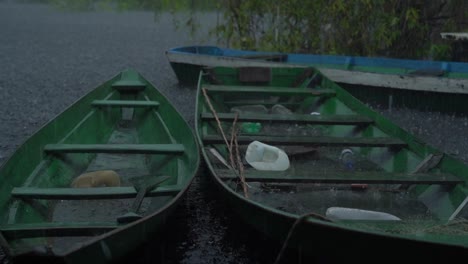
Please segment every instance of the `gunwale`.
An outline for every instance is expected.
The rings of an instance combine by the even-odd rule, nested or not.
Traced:
[[[227,178],[220,175],[217,168],[212,163],[212,158],[207,148],[209,144],[222,144],[222,140],[218,141],[205,141],[207,134],[206,123],[208,118],[211,114],[202,95],[201,89],[211,87],[209,83],[214,77],[207,78],[212,72],[216,73],[216,80],[223,82],[226,87],[232,80],[232,76],[224,78],[223,74],[230,71],[234,73],[236,69],[225,67],[216,67],[200,73],[197,95],[197,109],[195,114],[196,132],[202,152],[212,177],[221,193],[244,221],[258,229],[266,235],[275,237],[278,241],[285,241],[287,226],[291,227],[302,215],[292,213],[278,209],[245,197],[240,193],[233,190],[226,182]],[[461,250],[465,254],[468,247],[468,241],[462,242],[445,238],[438,240],[436,236],[427,235],[409,236],[402,234],[389,234],[381,231],[357,229],[349,226],[344,226],[340,224],[327,222],[311,216],[305,220],[307,226],[300,230],[306,233],[320,229],[336,232],[351,233],[356,236],[362,236],[360,243],[373,240],[385,239],[379,243],[386,246],[396,241],[407,241],[401,243],[412,248],[417,248],[422,252],[424,247],[431,245],[435,247],[437,252],[445,250]],[[370,110],[344,90],[338,87],[336,94],[352,98],[347,103],[360,107],[369,115],[374,122],[385,127],[385,131],[400,135],[412,150],[424,155],[428,153],[437,153],[437,150],[425,144],[402,129],[394,125],[386,119],[381,117],[376,113]],[[463,173],[464,164],[448,156],[444,156],[444,168],[452,172],[458,170],[457,175],[461,175],[464,187],[456,186],[458,192],[468,196],[466,186],[466,169]],[[215,99],[214,94],[209,94],[215,109],[222,109],[223,99]],[[243,84],[233,84],[237,86],[222,93],[238,96],[234,91],[244,92],[245,87],[236,89]],[[221,122],[232,121],[232,113],[229,119],[224,109],[219,112]],[[274,234],[274,225],[282,230],[282,234]],[[256,121],[267,120],[259,118],[251,118]],[[462,204],[464,199],[460,198],[457,203]],[[303,249],[308,247],[303,244],[298,243]],[[216,130],[216,125],[212,125],[211,131]],[[250,140],[256,139],[256,135],[251,135]],[[337,234],[335,238],[344,238]],[[263,226],[253,221],[262,222]],[[254,93],[262,89],[258,87]],[[256,220],[249,219],[249,212],[251,217]],[[244,118],[250,114],[243,114]],[[270,119],[273,123],[275,118]],[[216,92],[223,89],[215,90]]]
[[[58,261],[68,263],[86,263],[91,256],[98,263],[106,263],[124,255],[155,233],[160,232],[186,192],[198,171],[200,160],[197,143],[193,130],[167,98],[148,81],[136,71],[129,69],[119,73],[79,99],[36,131],[33,135],[26,139],[10,157],[5,161],[0,169],[1,176],[13,182],[4,181],[2,185],[3,198],[2,211],[11,210],[3,216],[1,243],[9,257],[18,262],[34,260]],[[40,218],[32,217],[28,221],[27,214],[17,201],[41,199],[60,202],[64,199],[93,200],[124,198],[132,202],[137,193],[136,187],[105,187],[88,190],[73,189],[70,193],[68,188],[57,188],[51,184],[48,188],[37,188],[36,183],[55,161],[57,152],[70,153],[72,160],[88,164],[97,154],[85,154],[92,153],[131,153],[135,155],[172,156],[177,158],[165,161],[168,165],[159,174],[169,170],[176,172],[171,179],[154,190],[149,192],[147,197],[169,197],[169,199],[143,215],[139,220],[126,224],[103,222],[102,224],[89,222],[63,223],[57,222],[41,227]],[[63,143],[77,142],[81,135],[92,133],[83,143],[92,143],[94,136],[106,139],[110,133],[121,125],[107,122],[111,119],[120,120],[140,126],[143,135],[133,135],[143,140],[149,140],[145,134],[152,129],[150,122],[140,122],[145,119],[151,121],[160,123],[158,129],[161,135],[147,142],[161,142],[167,144],[99,145],[92,144],[68,145]],[[11,244],[10,239],[23,234],[27,237],[42,236],[53,233],[56,227],[59,233],[57,237],[68,234],[76,236],[73,232],[74,225],[79,235],[84,234],[81,228],[97,228],[98,234],[60,251],[43,252],[22,247],[15,247],[15,243]],[[24,155],[31,155],[31,166],[18,171],[16,165],[24,159]],[[89,126],[93,118],[97,119],[96,123],[101,125],[93,136],[93,130],[86,131],[85,127]],[[18,181],[13,176],[22,174],[31,176]],[[17,226],[15,222],[22,218],[25,222]],[[55,130],[59,131],[56,136],[47,133]],[[159,169],[152,165],[153,176]],[[155,163],[154,158],[149,158],[148,165]],[[85,155],[83,160],[75,159],[80,155]],[[122,97],[117,101],[112,101],[117,95]],[[130,114],[120,108],[130,109]],[[119,239],[127,243],[117,243]],[[77,123],[75,117],[81,117]],[[70,146],[77,149],[71,151]],[[132,101],[135,97],[139,101]],[[46,145],[52,143],[57,145]],[[18,188],[22,186],[29,188]]]

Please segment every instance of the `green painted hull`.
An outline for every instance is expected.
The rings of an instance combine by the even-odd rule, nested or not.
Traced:
[[[426,111],[438,111],[449,113],[467,114],[468,110],[464,103],[468,100],[468,68],[466,63],[460,63],[432,61],[377,58],[316,55],[300,54],[284,54],[283,60],[270,61],[268,56],[278,55],[280,53],[271,53],[225,49],[208,46],[189,46],[170,49],[166,53],[171,66],[180,84],[196,87],[200,70],[205,67],[248,67],[252,66],[267,67],[294,67],[298,65],[308,65],[312,67],[316,67],[332,80],[344,88],[359,100],[389,108],[396,107],[404,107]],[[417,75],[409,74],[416,69],[432,69],[435,73],[446,72],[443,76],[427,74]],[[446,70],[439,69],[441,67]]]
[[[1,244],[7,254],[16,263],[26,262],[63,263],[104,263],[118,260],[162,230],[191,183],[198,170],[200,158],[198,144],[191,128],[173,106],[154,86],[133,70],[126,70],[83,97],[25,141],[5,163],[0,170],[2,180],[0,201],[1,219]],[[78,178],[82,173],[113,170],[116,176],[106,178],[102,175]],[[141,204],[136,203],[138,193],[143,199]],[[137,215],[134,219],[127,218],[131,212]]]
[[[180,84],[185,85],[196,87],[200,71],[203,67],[202,65],[187,64],[181,63],[170,63],[171,66]]]
[[[293,68],[272,68],[267,70],[224,68],[219,67],[201,74],[197,91],[196,133],[210,172],[221,194],[244,221],[264,234],[301,252],[338,257],[343,253],[355,254],[361,251],[384,254],[386,259],[390,252],[407,253],[430,260],[443,254],[468,255],[468,236],[465,231],[468,223],[467,189],[468,169],[466,165],[450,156],[430,147],[366,106],[346,91],[313,69]],[[257,170],[244,162],[243,174],[247,183],[247,197],[243,190],[243,185],[240,179],[241,172],[234,172],[225,165],[212,152],[213,148],[232,166],[227,144],[231,144],[232,125],[235,119],[235,110],[239,113],[237,118],[238,130],[236,134],[241,160],[245,160],[246,146],[255,140],[284,149],[289,156],[290,166],[284,171]],[[361,215],[355,209],[389,214],[401,220],[378,220]],[[351,167],[344,163],[339,151],[351,148],[355,156]],[[339,219],[329,208],[352,209],[356,214]],[[206,93],[225,134],[227,145],[221,136],[218,124],[202,90]],[[293,230],[290,239],[285,240],[295,222],[306,214],[311,214]],[[284,112],[277,112],[272,108],[279,104]],[[311,147],[304,151],[301,146]]]
[[[374,104],[384,108],[396,108],[400,107],[413,109],[417,109],[423,111],[437,111],[445,113],[468,114],[468,109],[466,103],[468,96],[464,94],[434,92],[426,91],[420,91],[400,89],[393,89],[390,87],[381,87],[343,83],[337,83],[344,88],[354,96],[361,101]],[[182,84],[196,87],[199,73],[203,67],[199,65],[176,63],[171,63],[171,66],[178,80]]]

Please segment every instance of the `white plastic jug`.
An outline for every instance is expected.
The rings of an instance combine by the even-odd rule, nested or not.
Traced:
[[[402,220],[399,218],[391,214],[383,212],[366,210],[353,208],[335,207],[331,207],[326,210],[326,217],[332,220],[366,220],[397,221]]]
[[[283,171],[288,169],[290,165],[289,159],[286,153],[282,150],[276,147],[265,144],[258,141],[254,141],[250,143],[246,151],[245,159],[251,166],[258,170],[271,171]]]

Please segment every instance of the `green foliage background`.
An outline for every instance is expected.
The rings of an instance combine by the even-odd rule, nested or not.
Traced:
[[[460,0],[407,1],[403,0],[316,0],[312,1],[298,0],[272,0],[268,1],[256,0],[223,0],[225,22],[217,27],[215,31],[224,35],[227,44],[231,44],[236,47],[252,49],[273,50],[289,52],[297,52],[375,56],[445,59],[451,54],[450,45],[441,39],[439,33],[462,30],[467,28],[468,1]]]
[[[271,51],[298,52],[322,54],[335,54],[413,58],[447,59],[451,53],[450,43],[441,39],[439,32],[462,31],[468,29],[468,1],[464,0],[297,0],[32,0],[36,2],[47,2],[63,9],[82,11],[97,9],[130,10],[141,9],[152,10],[157,14],[163,12],[189,12],[190,16],[182,21],[173,20],[179,26],[187,26],[196,32],[198,25],[197,16],[204,15],[198,11],[217,12],[221,17],[210,31],[223,45],[239,48]]]

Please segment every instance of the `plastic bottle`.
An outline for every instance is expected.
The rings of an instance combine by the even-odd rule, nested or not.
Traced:
[[[344,166],[346,170],[353,170],[355,166],[355,157],[354,153],[351,149],[347,148],[345,149],[343,149],[341,153],[339,158]]]
[[[252,141],[249,145],[246,151],[245,158],[248,163],[254,168],[258,170],[271,171],[283,171],[288,169],[290,165],[289,159],[286,153],[282,150],[274,146],[268,145],[258,141]]]
[[[316,136],[321,136],[325,134],[326,130],[326,126],[322,125],[309,125],[310,129],[309,130],[309,135]],[[319,116],[322,115],[318,112],[311,112],[310,115],[315,116]]]
[[[255,122],[243,122],[241,126],[242,131],[246,133],[256,133],[260,132],[260,131],[262,127],[261,123]]]

